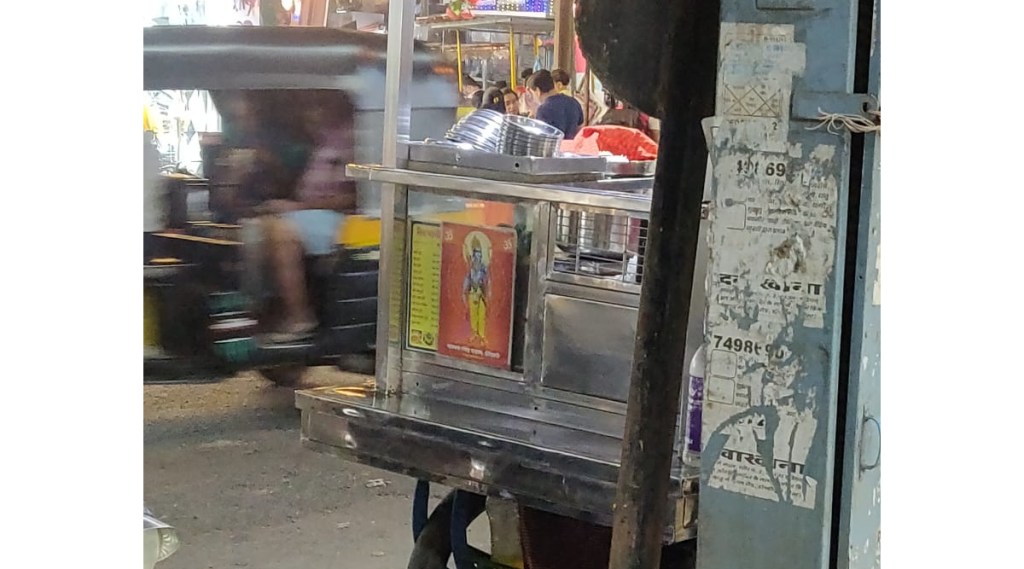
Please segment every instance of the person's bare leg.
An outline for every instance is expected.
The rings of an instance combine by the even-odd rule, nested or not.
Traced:
[[[282,332],[300,331],[315,324],[315,317],[309,305],[304,272],[304,252],[300,238],[284,220],[273,218],[266,223],[268,240],[267,247],[268,258],[277,282],[284,310]]]

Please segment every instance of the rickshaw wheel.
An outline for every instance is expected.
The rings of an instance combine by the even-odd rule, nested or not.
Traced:
[[[258,369],[258,371],[264,378],[281,387],[292,387],[299,383],[304,375],[307,367],[303,365],[284,365],[274,367]]]

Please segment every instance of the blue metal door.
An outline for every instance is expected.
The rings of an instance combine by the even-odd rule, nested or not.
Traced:
[[[873,99],[855,90],[858,48],[858,5],[850,0],[723,0],[716,115],[706,125],[713,167],[713,203],[710,220],[707,331],[707,354],[698,540],[699,569],[809,569],[870,566],[876,549],[863,549],[864,536],[872,535],[877,547],[877,505],[869,515],[879,468],[871,465],[871,443],[877,440],[878,346],[878,306],[873,301],[877,237],[877,135],[854,141],[843,117],[864,116],[864,104]]]

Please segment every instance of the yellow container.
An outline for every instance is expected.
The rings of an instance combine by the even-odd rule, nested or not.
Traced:
[[[158,300],[154,290],[144,287],[144,347],[158,347],[160,343],[159,334]]]
[[[444,221],[474,225],[488,225],[511,224],[513,220],[514,205],[497,202],[487,202],[471,200],[467,202],[465,210],[430,214],[419,219],[423,221],[438,222]],[[379,247],[381,238],[381,222],[379,218],[360,215],[347,216],[338,231],[337,244],[349,249],[357,249]]]
[[[380,219],[361,215],[346,216],[345,221],[339,229],[338,239],[337,243],[345,248],[354,249],[377,247],[380,245],[381,225]]]

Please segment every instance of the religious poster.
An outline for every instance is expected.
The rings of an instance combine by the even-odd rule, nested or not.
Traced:
[[[442,240],[438,346],[438,353],[444,355],[493,367],[506,369],[510,368],[511,335],[517,236],[514,229],[443,223],[441,227]]]

